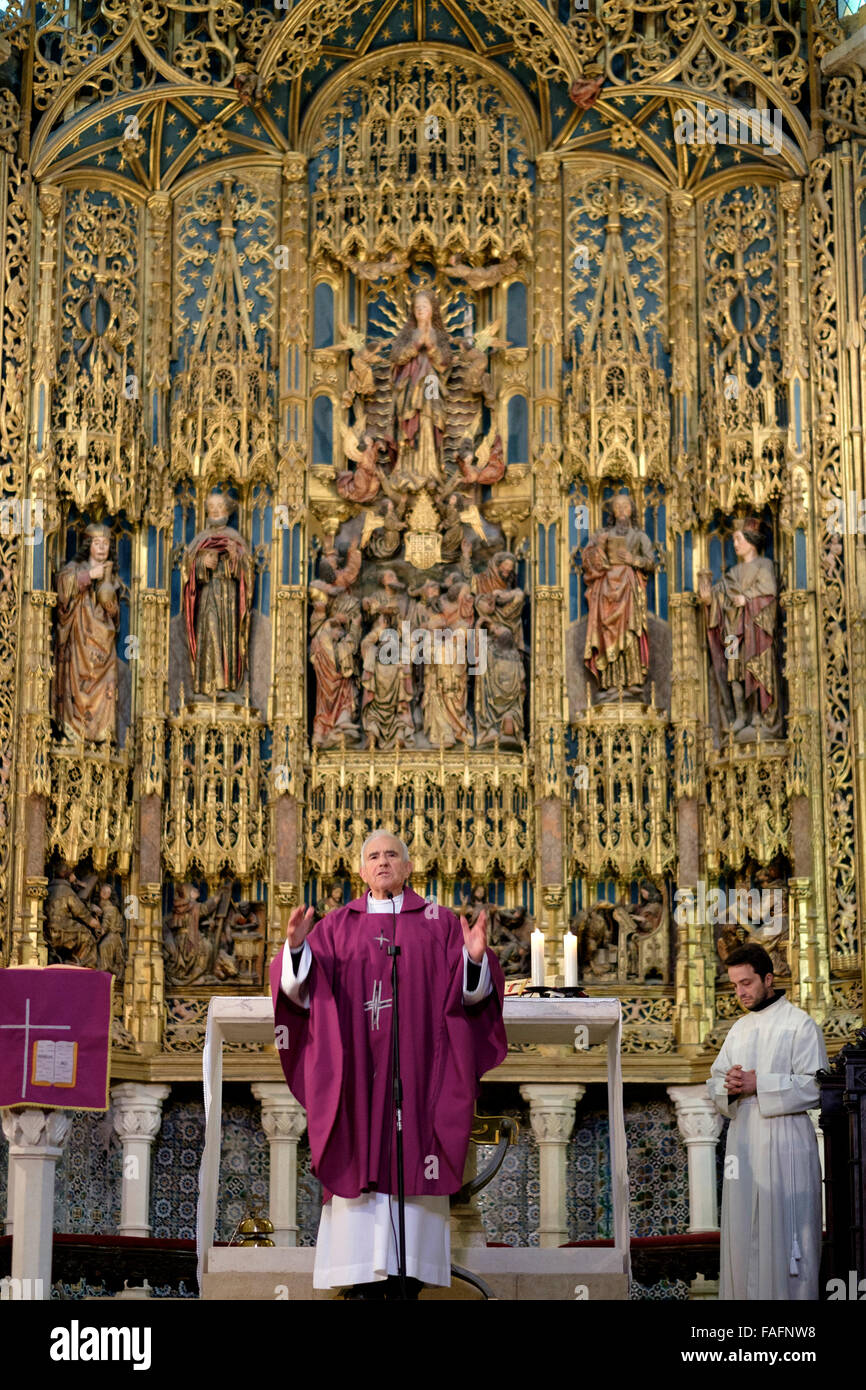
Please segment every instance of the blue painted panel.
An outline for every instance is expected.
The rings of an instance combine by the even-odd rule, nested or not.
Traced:
[[[798,528],[795,532],[795,588],[804,589],[808,587],[807,561],[806,535],[803,529]]]
[[[321,396],[315,399],[313,405],[313,464],[331,464],[333,457],[333,406],[329,397]]]
[[[157,573],[158,569],[158,532],[156,527],[149,525],[147,540],[147,587],[151,589],[158,587]]]
[[[515,282],[508,287],[507,300],[506,336],[511,346],[516,347],[527,347],[527,293],[526,286],[521,282]]]
[[[528,406],[526,399],[521,396],[516,396],[509,399],[507,412],[508,428],[507,460],[509,465],[529,462],[529,441]]]
[[[334,298],[333,289],[328,283],[320,283],[315,286],[314,293],[314,348],[321,348],[333,346],[334,340]]]

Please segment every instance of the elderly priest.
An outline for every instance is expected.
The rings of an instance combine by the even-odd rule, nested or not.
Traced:
[[[495,954],[487,947],[485,913],[471,927],[446,908],[427,902],[405,885],[412,868],[405,844],[391,833],[378,830],[362,845],[360,875],[369,890],[364,896],[328,914],[314,927],[312,909],[295,908],[290,917],[285,945],[271,965],[277,1043],[289,1088],[306,1110],[313,1170],[322,1183],[324,1203],[317,1241],[314,1288],[347,1287],[347,1299],[398,1298],[396,1134],[392,1082],[391,942],[398,946],[399,1031],[405,1182],[407,1296],[417,1298],[422,1286],[450,1284],[449,1195],[460,1189],[480,1077],[503,1061],[507,1048],[502,1016],[503,976]]]
[[[708,1087],[718,1109],[731,1119],[726,1148],[721,1227],[720,1300],[817,1300],[821,1245],[821,1178],[816,1136],[808,1111],[820,1103],[816,1073],[828,1065],[822,1032],[815,1021],[774,987],[772,960],[759,943],[749,943],[732,951],[724,962],[745,1015],[734,1023],[712,1068]]]

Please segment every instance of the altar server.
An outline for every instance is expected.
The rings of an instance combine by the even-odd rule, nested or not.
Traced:
[[[731,1119],[727,1140],[722,1202],[720,1300],[817,1300],[821,1246],[821,1179],[817,1141],[808,1110],[820,1104],[816,1073],[828,1065],[823,1036],[816,1022],[774,988],[772,961],[761,945],[749,943],[732,951],[724,963],[746,1015],[734,1023],[712,1068],[709,1090],[719,1111]]]
[[[480,1077],[505,1059],[507,1048],[502,1015],[503,975],[495,954],[487,947],[485,913],[472,926],[404,886],[412,870],[406,845],[391,833],[376,831],[362,845],[360,875],[370,891],[313,924],[313,909],[296,908],[290,916],[286,943],[271,965],[277,1044],[289,1088],[306,1110],[313,1171],[322,1183],[324,1202],[316,1249],[314,1288],[348,1287],[346,1297],[356,1299],[398,1298],[395,1112],[392,1096],[392,997],[390,943],[399,945],[398,969],[406,1208],[406,1263],[410,1295],[417,1298],[421,1286],[450,1284],[449,1195],[460,1189]]]

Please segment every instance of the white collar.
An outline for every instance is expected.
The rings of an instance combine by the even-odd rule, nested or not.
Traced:
[[[378,900],[374,898],[368,890],[367,899],[367,909],[368,913],[380,913],[393,911],[396,915],[402,911],[404,892],[402,891],[391,899]]]

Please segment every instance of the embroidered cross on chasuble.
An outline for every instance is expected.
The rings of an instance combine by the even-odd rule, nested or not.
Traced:
[[[381,1009],[391,1007],[392,999],[382,1000],[382,980],[375,982],[372,993],[372,998],[364,1003],[364,1010],[370,1012],[371,1026],[378,1031]]]

